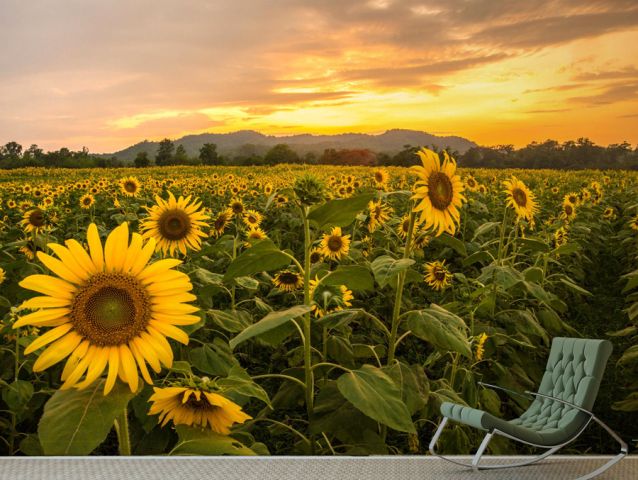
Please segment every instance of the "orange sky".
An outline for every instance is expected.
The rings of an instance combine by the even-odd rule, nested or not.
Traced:
[[[0,5],[0,145],[14,139],[26,146],[35,142],[46,149],[87,147],[93,152],[112,152],[145,139],[177,138],[186,134],[254,129],[269,134],[362,132],[379,133],[392,128],[409,128],[442,135],[460,135],[485,145],[512,143],[518,146],[548,138],[563,140],[586,136],[603,145],[622,141],[638,144],[638,3],[634,0],[439,0],[435,1],[387,0],[273,0],[211,1],[127,0],[93,3],[78,0],[31,2],[4,0]]]

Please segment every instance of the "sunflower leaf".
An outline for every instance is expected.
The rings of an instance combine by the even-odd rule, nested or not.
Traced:
[[[177,425],[176,430],[180,440],[170,454],[176,455],[246,455],[253,456],[257,454],[254,451],[244,445],[233,437],[216,433],[210,430],[190,427],[183,425]]]
[[[44,411],[38,427],[38,435],[45,455],[88,455],[105,440],[112,428],[116,417],[122,414],[129,402],[135,395],[127,386],[120,382],[116,382],[115,387],[107,396],[103,395],[104,380],[100,380],[83,390],[72,389],[56,391],[44,406]]]
[[[311,307],[306,305],[300,305],[281,311],[275,311],[271,312],[257,322],[249,326],[236,336],[228,343],[233,351],[239,344],[249,339],[265,333],[278,327],[311,311]]]
[[[359,369],[349,371],[338,378],[337,385],[340,393],[359,410],[367,416],[398,431],[413,433],[416,431],[408,408],[402,399],[400,390],[386,373],[379,368],[366,364]]]
[[[406,270],[416,262],[412,259],[395,259],[388,255],[384,255],[376,258],[371,264],[371,268],[375,278],[380,287],[384,287],[397,275],[401,272]]]
[[[331,200],[316,208],[309,213],[308,219],[316,225],[320,230],[330,226],[345,227],[352,223],[359,212],[366,208],[369,202],[374,198],[374,194],[370,193],[356,196],[351,198]]]
[[[248,276],[259,272],[274,270],[288,265],[291,261],[290,257],[283,252],[269,239],[265,239],[257,242],[232,261],[222,279],[227,282],[238,277]]]

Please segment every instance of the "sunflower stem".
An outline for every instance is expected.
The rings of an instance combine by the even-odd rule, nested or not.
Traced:
[[[388,341],[388,346],[387,365],[389,366],[394,362],[398,330],[400,322],[400,315],[402,298],[406,275],[406,271],[399,272],[393,310],[390,334]],[[416,214],[411,207],[409,223],[406,239],[403,258],[406,259],[410,257],[412,240]]]
[[[118,440],[119,452],[121,456],[130,456],[131,454],[130,436],[129,432],[128,413],[126,406],[123,411],[116,419],[114,423]]]
[[[304,345],[305,395],[308,421],[311,422],[314,406],[314,376],[312,364],[311,325],[311,318],[310,313],[306,313],[303,319]],[[310,251],[311,247],[310,230],[310,226],[308,216],[308,207],[303,206],[302,211],[304,231],[304,305],[311,306],[310,289]],[[310,446],[311,454],[315,454],[315,446],[314,435],[311,434],[310,441]]]

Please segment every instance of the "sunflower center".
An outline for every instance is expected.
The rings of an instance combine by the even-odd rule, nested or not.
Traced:
[[[44,213],[40,210],[34,210],[29,216],[29,222],[32,226],[37,227],[41,227],[45,224],[45,220]]]
[[[209,411],[218,408],[220,408],[213,405],[211,405],[207,398],[205,394],[201,394],[199,401],[195,396],[196,395],[191,395],[184,405],[192,410],[204,410]]]
[[[160,217],[158,221],[158,225],[160,233],[163,237],[169,240],[180,240],[186,237],[190,231],[191,227],[191,222],[187,213],[180,209],[166,210]]]
[[[232,211],[236,214],[242,213],[243,211],[243,204],[239,202],[234,202],[231,206]]]
[[[336,252],[340,251],[343,245],[342,237],[335,235],[329,237],[327,244],[328,247],[331,251]]]
[[[298,275],[293,272],[284,272],[280,274],[278,278],[281,283],[287,285],[294,285],[296,284],[298,280]]]
[[[443,270],[439,268],[435,268],[433,274],[437,281],[441,281],[445,280],[446,276],[446,272]]]
[[[136,192],[137,188],[137,186],[134,182],[128,181],[124,183],[124,188],[127,192],[132,193]]]
[[[514,188],[511,193],[513,198],[517,205],[521,207],[525,207],[527,204],[527,196],[525,192],[521,189],[519,188]]]
[[[145,329],[151,317],[151,305],[150,298],[144,287],[133,276],[117,273],[97,273],[79,288],[72,302],[70,315],[75,329],[81,336],[87,339],[93,344],[104,346],[109,346],[125,344]]]
[[[452,202],[454,192],[452,183],[449,177],[444,172],[433,172],[429,178],[429,197],[432,204],[437,210],[445,210]]]
[[[573,211],[571,205],[565,205],[564,210],[567,215],[571,215]]]

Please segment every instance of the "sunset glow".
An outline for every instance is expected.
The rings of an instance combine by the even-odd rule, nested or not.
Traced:
[[[9,0],[0,5],[0,142],[36,143],[46,149],[87,147],[93,152],[112,152],[146,139],[177,138],[187,134],[252,129],[269,134],[365,132],[378,133],[394,128],[416,129],[439,135],[459,135],[484,145],[510,143],[520,146],[535,140],[588,137],[600,144],[638,141],[638,3],[624,0],[580,2],[575,0],[514,2],[485,0],[467,1],[239,1],[119,1],[98,3],[72,2],[28,2]]]

